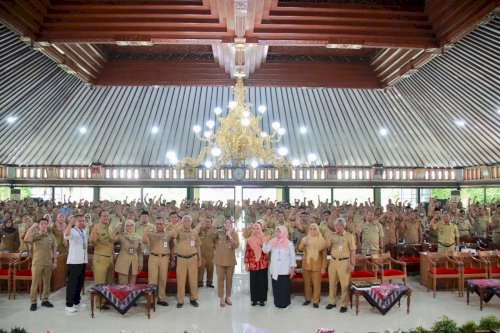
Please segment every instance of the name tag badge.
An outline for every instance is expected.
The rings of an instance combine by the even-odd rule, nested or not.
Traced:
[[[195,240],[191,240],[190,243],[190,244],[193,248],[195,245]]]
[[[339,245],[338,249],[340,253],[343,249],[343,245]]]
[[[87,248],[86,244],[83,244],[82,248],[83,246],[83,250],[86,250]]]
[[[128,253],[131,254],[135,253],[134,252],[134,249],[133,248],[129,248],[129,249]]]
[[[168,241],[164,241],[163,246],[165,247],[163,248],[168,248],[169,246],[169,245]]]

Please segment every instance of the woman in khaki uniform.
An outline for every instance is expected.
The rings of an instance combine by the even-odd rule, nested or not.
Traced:
[[[302,262],[302,271],[304,279],[305,299],[304,305],[309,305],[312,299],[314,309],[319,307],[321,287],[321,280],[322,276],[326,271],[325,266],[326,268],[326,242],[319,230],[319,226],[315,223],[312,223],[309,227],[308,235],[302,239],[298,247],[298,251],[304,251],[304,256]]]
[[[214,256],[214,262],[216,266],[218,290],[218,295],[220,299],[220,306],[224,307],[226,303],[228,305],[232,305],[230,298],[231,297],[232,283],[233,276],[236,263],[236,256],[235,251],[239,245],[239,241],[238,236],[233,227],[233,222],[231,218],[226,218],[224,224],[223,228],[218,230],[217,235],[215,239],[216,245]],[[224,283],[225,285],[225,291],[224,288]]]
[[[19,250],[19,252],[31,252],[31,248],[29,243],[24,242],[24,238],[27,231],[33,224],[33,220],[31,216],[27,215],[26,215],[22,217],[22,222],[18,225],[20,243]]]
[[[67,242],[63,236],[65,230],[67,226],[67,218],[65,214],[60,213],[57,214],[55,223],[51,223],[49,227],[49,232],[52,233],[56,241],[57,251],[60,255],[68,253],[68,249]]]
[[[120,250],[115,265],[115,272],[119,273],[118,280],[119,284],[123,285],[126,284],[135,284],[137,275],[142,270],[143,262],[143,256],[141,246],[141,237],[135,233],[135,225],[133,221],[127,220],[124,227],[124,231],[112,237],[114,241],[120,241]]]
[[[4,227],[0,231],[0,252],[3,251],[7,252],[12,253],[18,252],[20,244],[19,233],[17,229],[13,225],[12,219],[7,219],[4,223]]]

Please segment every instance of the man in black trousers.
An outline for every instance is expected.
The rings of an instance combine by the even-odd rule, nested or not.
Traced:
[[[88,261],[87,246],[88,248],[88,237],[85,230],[85,223],[83,214],[76,214],[70,221],[67,226],[64,233],[64,238],[68,240],[69,248],[67,260],[67,273],[66,298],[66,304],[65,311],[71,313],[78,311],[87,307],[86,304],[80,303],[81,298],[80,296],[84,281],[84,274],[86,265]]]

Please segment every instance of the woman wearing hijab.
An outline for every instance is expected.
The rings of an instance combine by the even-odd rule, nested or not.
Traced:
[[[233,222],[231,218],[226,218],[224,224],[222,231],[218,231],[215,240],[216,243],[214,257],[214,262],[216,266],[217,278],[218,295],[220,299],[220,306],[224,307],[226,303],[228,305],[232,305],[231,299],[232,283],[234,271],[236,264],[236,256],[235,252],[239,245],[239,241],[238,236],[233,227]]]
[[[118,281],[120,285],[131,284],[135,284],[137,275],[142,270],[143,262],[143,254],[141,248],[141,237],[135,233],[135,226],[134,221],[128,219],[125,223],[123,232],[119,233],[114,237],[112,239],[120,242],[120,250],[115,265],[115,270],[118,274]]]
[[[4,225],[3,229],[0,229],[0,251],[8,252],[11,253],[15,253],[19,251],[20,244],[19,233],[17,229],[13,225],[13,220],[9,218],[4,221]]]
[[[19,228],[19,233],[20,243],[19,252],[31,252],[30,243],[28,243],[24,242],[24,238],[27,231],[33,224],[33,220],[31,216],[27,215],[26,215],[22,217],[22,223],[19,225],[18,230]]]
[[[268,284],[268,269],[269,263],[267,257],[262,250],[262,246],[264,242],[264,235],[262,228],[263,220],[258,220],[252,227],[252,233],[247,242],[244,259],[246,271],[250,271],[250,285],[251,305],[256,306],[258,302],[260,306],[264,306],[267,300]]]
[[[293,244],[288,238],[288,232],[285,226],[278,226],[275,231],[275,238],[269,240],[269,236],[266,237],[266,240],[263,245],[263,253],[271,253],[270,271],[272,279],[272,283],[274,303],[277,308],[283,309],[289,306],[291,302],[291,279],[294,275],[294,270],[296,266],[295,251]]]
[[[56,217],[55,223],[51,223],[49,227],[49,232],[52,233],[56,241],[57,251],[60,255],[68,253],[67,241],[65,240],[63,235],[65,230],[67,226],[67,216],[59,212]]]
[[[323,275],[326,271],[326,244],[325,240],[321,234],[319,227],[316,223],[312,223],[309,227],[308,235],[302,239],[297,249],[304,252],[302,264],[302,271],[304,280],[305,298],[303,305],[309,305],[312,299],[314,309],[318,308],[320,299],[321,285],[322,273]]]

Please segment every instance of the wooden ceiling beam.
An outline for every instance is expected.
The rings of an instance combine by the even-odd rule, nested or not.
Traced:
[[[40,28],[43,18],[43,13],[39,11],[42,4],[35,6],[31,5],[31,1],[27,2],[10,0],[0,1],[0,21],[5,24],[14,31],[23,37],[27,37],[33,40]]]

